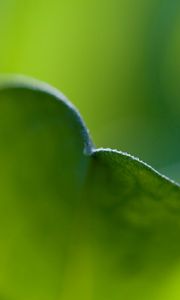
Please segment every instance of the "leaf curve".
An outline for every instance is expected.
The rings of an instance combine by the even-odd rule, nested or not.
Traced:
[[[88,153],[90,141],[87,131],[79,114],[74,108],[61,94],[45,85],[34,81],[18,78],[7,80],[1,84],[0,93],[0,179],[1,183],[0,200],[0,221],[1,251],[0,262],[2,273],[0,280],[0,291],[2,295],[14,299],[52,299],[56,299],[58,294],[62,292],[63,275],[65,271],[68,258],[68,250],[71,246],[69,239],[72,229],[74,211],[78,205],[79,192],[83,184],[89,158],[84,152]]]
[[[0,153],[1,169],[0,214],[1,254],[0,261],[2,272],[0,279],[0,292],[3,297],[16,300],[23,299],[88,299],[92,300],[101,299],[130,299],[134,297],[140,299],[160,299],[161,285],[180,262],[180,243],[179,239],[180,225],[179,217],[180,211],[180,187],[145,164],[129,155],[114,150],[104,149],[94,149],[88,132],[78,112],[60,93],[48,86],[34,81],[18,78],[2,81],[0,89]]]
[[[93,152],[92,156],[93,160],[89,178],[91,182],[89,193],[91,209],[96,212],[96,216],[93,220],[96,225],[93,232],[96,237],[96,241],[101,248],[100,253],[104,253],[104,262],[101,254],[97,261],[102,261],[101,268],[105,270],[104,282],[108,281],[109,293],[109,298],[112,290],[115,292],[114,300],[120,297],[131,300],[133,296],[139,299],[162,299],[158,295],[164,288],[161,284],[167,280],[169,274],[173,274],[180,262],[180,241],[179,237],[180,227],[180,186],[158,173],[146,164],[131,156],[122,152],[109,149],[98,149]],[[109,277],[110,269],[112,274],[115,273],[115,278]],[[107,296],[108,287],[103,297]],[[117,271],[112,272],[112,269]]]

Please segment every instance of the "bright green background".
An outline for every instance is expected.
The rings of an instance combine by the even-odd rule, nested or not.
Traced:
[[[46,81],[62,90],[73,102],[79,109],[84,117],[97,146],[112,147],[129,152],[148,162],[159,170],[179,180],[180,124],[180,79],[180,0],[93,0],[89,1],[61,0],[28,0],[0,0],[0,73],[21,73]]]
[[[179,162],[180,144],[179,140],[180,130],[180,55],[180,0],[104,0],[78,1],[72,0],[54,1],[32,0],[26,1],[0,0],[0,73],[19,73],[35,77],[48,82],[60,89],[68,96],[79,109],[84,117],[97,146],[111,147],[120,149],[138,156],[166,174],[180,181]],[[127,287],[124,282],[124,289],[135,286],[138,292],[143,284],[142,293],[155,294],[155,298],[172,300],[179,299],[179,258],[174,268],[162,282],[157,281],[154,275],[150,276],[150,285],[146,287],[147,279],[130,282],[127,278]],[[85,270],[91,270],[91,256],[82,243],[82,251],[84,257],[77,255],[77,259],[72,260],[72,270],[66,284],[68,293],[74,293],[75,288],[69,289],[69,281],[72,277],[79,280],[73,272],[78,265],[80,274],[85,264]],[[85,293],[89,288],[91,272],[87,271],[87,277],[82,278]],[[44,209],[52,222],[55,209],[59,217],[59,210],[53,207],[49,215],[48,206]],[[171,236],[171,228],[168,223],[165,235]],[[96,261],[103,261],[105,254],[101,256],[102,251]],[[21,225],[18,214],[14,213],[17,223]],[[141,239],[146,243],[146,230]],[[14,209],[6,200],[7,209]],[[55,254],[51,263],[57,265]],[[45,269],[44,260],[48,261],[45,254],[42,265]],[[153,258],[154,253],[149,250],[142,254],[151,253]],[[26,238],[26,227],[22,226],[23,231]],[[13,286],[8,284],[6,290],[10,290]],[[7,222],[7,218],[1,218],[1,222]],[[8,256],[8,252],[4,245],[4,253]],[[134,244],[138,249],[137,236]],[[65,227],[69,219],[64,218]],[[5,255],[0,258],[6,263]],[[2,171],[2,177],[5,181],[6,177]],[[156,292],[152,291],[151,281]],[[47,254],[51,261],[49,248]],[[22,155],[18,150],[20,161]],[[41,188],[48,187],[42,183]],[[179,252],[177,246],[174,253]],[[169,241],[169,247],[174,245]],[[84,262],[90,262],[88,267]],[[117,284],[112,278],[112,284]],[[2,167],[4,158],[1,157]],[[1,274],[5,282],[6,277]],[[156,290],[155,281],[159,289]],[[15,283],[14,276],[11,281]],[[7,226],[1,226],[3,230]],[[32,264],[30,259],[27,263]],[[37,220],[39,215],[37,209]],[[47,229],[42,226],[42,230]]]

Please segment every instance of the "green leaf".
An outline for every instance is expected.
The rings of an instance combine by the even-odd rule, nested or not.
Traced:
[[[172,299],[167,292],[164,296],[164,286],[170,286],[171,277],[177,272],[180,261],[180,220],[180,187],[145,164],[129,155],[114,150],[106,149],[95,150],[83,121],[75,108],[56,90],[47,85],[31,80],[15,78],[2,81],[0,89],[0,174],[1,185],[0,196],[0,295],[2,300],[31,300],[40,299],[65,300],[76,299],[80,300],[159,299]]]
[[[180,261],[180,241],[179,237],[180,231],[180,187],[176,184],[160,174],[144,163],[133,157],[128,154],[108,149],[98,149],[92,155],[92,163],[91,170],[89,174],[90,188],[88,192],[90,199],[89,203],[91,207],[93,219],[93,234],[98,245],[99,252],[98,263],[102,272],[100,278],[103,295],[102,299],[162,299],[161,294],[165,286],[164,282],[171,278],[173,272],[177,272],[177,268]],[[169,297],[164,296],[163,299],[172,299],[172,292]]]

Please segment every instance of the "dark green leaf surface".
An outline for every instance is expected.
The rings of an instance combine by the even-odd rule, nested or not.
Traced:
[[[0,92],[0,178],[1,182],[0,199],[0,294],[1,300],[33,300],[40,299],[65,300],[76,299],[80,300],[159,299],[171,299],[167,292],[164,296],[164,287],[169,286],[174,273],[180,270],[180,219],[180,186],[162,176],[145,164],[127,154],[107,149],[94,149],[83,121],[76,110],[60,93],[48,86],[37,82],[14,78],[10,80],[2,81]]]

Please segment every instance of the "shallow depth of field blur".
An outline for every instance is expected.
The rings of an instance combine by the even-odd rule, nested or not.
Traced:
[[[93,0],[89,1],[75,0],[28,0],[0,0],[0,73],[17,73],[28,75],[47,82],[62,90],[79,109],[90,131],[96,146],[116,148],[139,157],[160,171],[176,180],[180,180],[180,54],[180,0]]]

